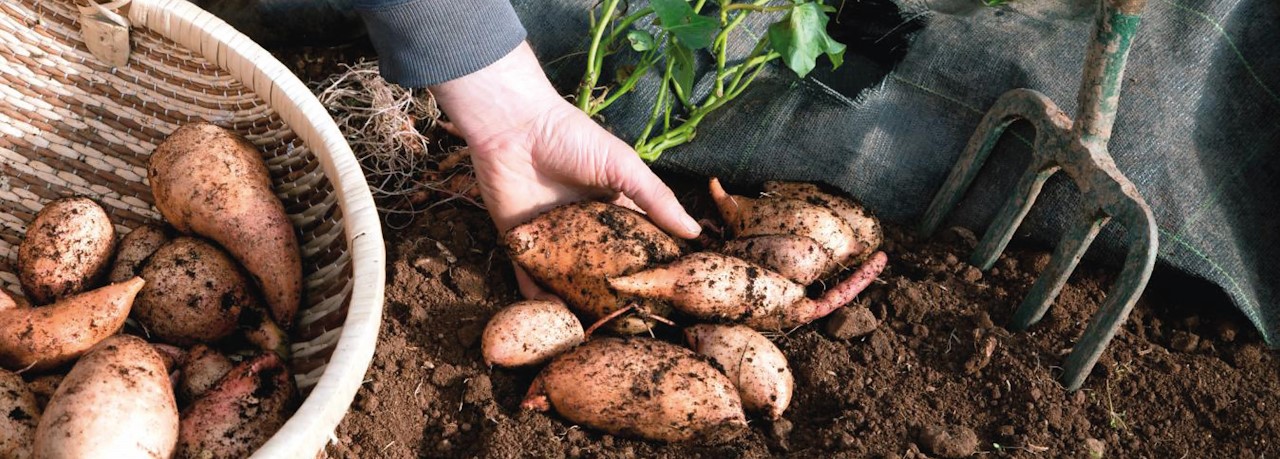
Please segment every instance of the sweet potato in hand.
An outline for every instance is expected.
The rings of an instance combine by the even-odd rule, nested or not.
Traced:
[[[512,259],[532,277],[577,310],[596,320],[626,306],[629,300],[610,289],[606,278],[628,274],[675,259],[680,253],[675,240],[637,212],[620,206],[590,201],[583,201],[557,207],[507,232],[503,240]],[[627,316],[615,322],[615,330],[624,333],[639,333],[649,328],[649,324],[639,317]],[[648,302],[641,307],[661,314],[663,306],[659,303]]]
[[[214,240],[235,258],[257,281],[276,321],[286,328],[290,326],[299,306],[302,292],[301,256],[294,228],[281,202],[272,189],[270,175],[258,149],[237,134],[211,124],[196,123],[182,126],[169,135],[155,150],[150,158],[148,176],[158,209],[167,221],[183,233],[202,235]]]
[[[685,336],[692,350],[711,359],[720,366],[737,388],[745,409],[751,412],[758,412],[768,419],[775,420],[781,417],[791,401],[794,387],[794,380],[785,355],[768,338],[747,326],[736,325],[698,324],[685,329]]]
[[[795,327],[823,317],[851,301],[877,277],[887,263],[887,256],[882,252],[875,253],[850,277],[828,290],[818,299],[806,298],[803,287],[771,271],[737,258],[711,252],[699,252],[683,257],[668,265],[610,279],[610,285],[619,292],[646,298],[669,301],[677,310],[703,320],[738,321],[758,330],[777,330]]]
[[[617,435],[636,436],[647,439],[674,442],[678,441],[721,442],[739,435],[746,425],[745,417],[737,390],[725,375],[690,350],[661,341],[645,338],[597,338],[555,358],[535,379],[522,406],[527,409],[544,411],[552,408],[569,421]]]
[[[146,282],[141,278],[134,278],[125,282],[113,284],[94,290],[65,298],[54,304],[37,308],[21,307],[0,311],[0,366],[14,371],[27,369],[39,372],[70,362],[101,341],[118,332],[124,325],[135,297]]]

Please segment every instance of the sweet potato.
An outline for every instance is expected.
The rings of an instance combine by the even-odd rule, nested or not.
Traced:
[[[859,264],[871,255],[880,245],[883,239],[883,232],[878,220],[863,206],[853,199],[824,192],[817,185],[808,183],[770,181],[763,185],[765,192],[787,198],[803,200],[807,202],[829,208],[841,217],[853,229],[855,238],[865,249],[849,263]]]
[[[247,269],[260,286],[276,322],[288,328],[300,304],[302,281],[301,256],[294,228],[280,200],[272,191],[269,173],[259,151],[244,138],[212,124],[196,123],[179,127],[157,147],[150,158],[148,175],[158,210],[170,224],[183,233],[202,235],[216,241]]]
[[[228,358],[217,351],[202,344],[197,344],[189,350],[187,358],[181,367],[177,393],[180,401],[187,403],[195,400],[204,394],[234,368],[234,363]]]
[[[53,395],[66,374],[58,373],[51,373],[32,378],[27,384],[27,386],[35,396],[37,405],[42,412],[48,401]]]
[[[711,252],[699,252],[681,258],[671,264],[625,276],[610,279],[610,285],[619,292],[671,302],[676,309],[700,319],[738,321],[755,329],[774,330],[796,327],[820,318],[851,301],[883,270],[888,258],[881,252],[874,254],[850,277],[828,290],[817,300],[805,297],[803,287],[771,271],[737,258]]]
[[[263,444],[282,426],[292,412],[296,393],[294,383],[283,361],[276,353],[266,352],[259,356],[242,362],[236,366],[213,387],[184,410],[181,417],[181,429],[177,444],[176,458],[220,459],[246,457]]]
[[[676,259],[680,251],[676,241],[640,214],[627,208],[603,203],[586,201],[560,206],[508,231],[503,240],[513,260],[533,278],[592,320],[601,318],[627,305],[633,299],[618,295],[610,288],[605,278],[627,274]],[[616,331],[635,334],[648,329],[650,325],[639,317],[627,316],[614,323]],[[660,314],[668,310],[664,304],[651,302],[642,302],[640,309]]]
[[[41,413],[35,396],[19,375],[0,368],[0,458],[11,459],[26,459],[31,457],[36,428]]]
[[[99,457],[122,457],[168,458],[172,455],[178,435],[178,414],[172,386],[161,357],[156,350],[142,339],[131,335],[118,335],[102,341],[80,359],[66,376],[49,402],[38,424],[35,443],[35,458],[76,458]]]
[[[149,225],[145,225],[133,230],[123,237],[119,244],[115,260],[108,279],[112,282],[120,282],[139,275],[145,261],[171,238],[166,231],[160,227]]]
[[[0,312],[11,309],[15,309],[19,307],[16,301],[6,292],[2,289],[0,289]]]
[[[232,259],[218,248],[200,239],[180,236],[165,244],[152,255],[139,275],[148,282],[137,296],[131,316],[163,342],[184,346],[222,339],[235,331],[242,308],[261,308],[249,289],[249,282]]]
[[[801,285],[809,285],[822,276],[832,264],[830,253],[815,240],[807,236],[793,235],[766,235],[728,241],[722,249],[723,253],[752,262],[771,270]]]
[[[797,235],[812,238],[828,251],[831,259],[826,271],[832,271],[839,265],[847,262],[865,249],[857,240],[854,230],[835,212],[825,207],[800,200],[774,197],[752,198],[728,194],[721,186],[717,179],[712,178],[710,182],[711,195],[725,221],[727,230],[737,238],[772,235]]]
[[[16,371],[26,369],[39,372],[59,366],[75,359],[99,342],[119,331],[127,318],[135,296],[145,283],[140,277],[125,282],[113,284],[63,299],[54,304],[36,308],[18,308],[0,311],[0,366]]]
[[[584,330],[578,318],[563,304],[557,301],[529,300],[513,304],[497,312],[488,322],[481,337],[481,347],[483,358],[487,364],[505,367],[515,367],[541,364],[555,356],[581,343],[584,338]]]
[[[685,329],[685,335],[690,347],[696,352],[709,358],[720,366],[737,388],[744,407],[748,411],[761,413],[765,418],[773,420],[779,419],[790,403],[794,387],[794,380],[785,356],[769,339],[749,327],[737,325],[698,324]]]
[[[115,232],[107,213],[92,200],[82,197],[72,197],[52,201],[39,211],[31,222],[19,247],[17,262],[19,280],[27,297],[34,305],[44,305],[95,287],[108,269],[115,246]]]
[[[722,442],[740,434],[746,423],[737,391],[728,379],[702,358],[685,348],[649,338],[597,338],[557,357],[536,377],[522,406],[527,409],[544,411],[553,408],[568,420],[617,435],[635,436],[660,441],[697,441],[709,443]]]

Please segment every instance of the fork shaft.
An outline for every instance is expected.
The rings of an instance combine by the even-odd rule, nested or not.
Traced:
[[[1102,10],[1097,14],[1086,56],[1080,90],[1078,94],[1077,111],[1073,134],[1087,144],[1105,145],[1110,139],[1118,105],[1122,79],[1129,50],[1140,21],[1140,13],[1145,4],[1145,0],[1103,0],[1100,6]]]

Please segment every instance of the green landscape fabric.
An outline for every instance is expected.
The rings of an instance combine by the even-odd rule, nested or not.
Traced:
[[[654,166],[668,171],[717,176],[731,184],[750,185],[773,179],[819,181],[849,191],[885,220],[915,226],[988,107],[1006,90],[1022,87],[1044,92],[1068,113],[1074,113],[1084,54],[1097,4],[1092,1],[1017,1],[990,8],[978,0],[900,1],[902,19],[924,21],[901,62],[879,82],[870,62],[850,54],[841,69],[817,72],[800,81],[779,65],[770,69],[741,97],[705,121],[694,143],[667,152]],[[1149,0],[1129,56],[1114,133],[1109,148],[1120,170],[1136,184],[1154,212],[1160,229],[1160,263],[1211,281],[1222,288],[1274,348],[1280,345],[1280,245],[1276,206],[1280,193],[1280,3],[1273,0]],[[590,0],[518,0],[513,2],[543,63],[563,92],[572,93],[581,74]],[[999,144],[983,172],[946,224],[967,226],[981,235],[1024,168],[1035,132],[1016,124]],[[1061,174],[1052,178],[1017,234],[1048,244],[1056,243],[1081,209],[1073,185]],[[645,122],[658,82],[655,76],[642,81],[635,94],[604,111],[604,123],[624,138],[635,138]],[[1100,236],[1088,256],[1105,263],[1120,260],[1122,227],[1113,223]],[[745,33],[761,33],[769,18],[760,18]],[[704,74],[698,89],[705,95],[711,78]],[[742,48],[754,45],[754,39],[740,41]]]

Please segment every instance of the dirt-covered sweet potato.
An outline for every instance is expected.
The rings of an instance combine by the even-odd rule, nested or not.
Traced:
[[[37,458],[84,458],[95,457],[166,458],[172,455],[178,435],[178,412],[170,379],[160,354],[143,339],[129,335],[117,335],[104,340],[84,355],[66,376],[49,402],[38,424],[34,450]]]
[[[631,298],[620,296],[610,289],[606,278],[628,274],[675,259],[680,251],[676,241],[639,213],[623,207],[597,202],[585,201],[560,206],[508,231],[503,239],[512,259],[532,277],[577,310],[592,319],[598,319],[626,306]],[[625,333],[638,333],[650,328],[641,317],[626,316],[613,323],[615,330]],[[667,309],[660,302],[642,302],[640,309],[662,314]]]
[[[831,258],[828,272],[839,265],[846,263],[866,249],[858,240],[854,231],[840,216],[830,209],[801,200],[776,197],[751,198],[728,194],[721,186],[717,179],[712,178],[710,182],[711,197],[716,204],[730,234],[739,239],[769,235],[796,235],[809,237],[816,241],[829,252]]]
[[[246,457],[270,438],[284,423],[293,412],[296,388],[283,360],[275,353],[265,352],[259,356],[242,362],[236,366],[214,386],[182,412],[181,425],[175,458],[221,459]]]
[[[878,252],[868,259],[852,276],[829,289],[818,299],[807,298],[803,287],[776,273],[735,257],[712,252],[698,252],[681,258],[670,264],[629,275],[610,279],[610,284],[621,293],[667,301],[680,311],[700,319],[718,321],[736,321],[760,330],[777,330],[795,327],[823,317],[851,301],[877,277],[888,262],[884,252]]]
[[[92,200],[82,197],[72,197],[52,201],[39,211],[30,224],[18,249],[17,268],[21,285],[29,301],[36,305],[48,304],[67,296],[76,294],[92,288],[105,274],[110,264],[115,245],[115,232],[107,213]]]
[[[139,275],[145,261],[171,238],[166,231],[160,227],[149,225],[145,225],[133,230],[124,236],[119,243],[115,259],[108,279],[112,282],[119,282]]]
[[[299,306],[302,289],[301,257],[295,230],[280,200],[272,190],[269,173],[258,149],[237,134],[211,124],[196,123],[182,126],[169,135],[155,150],[150,158],[148,176],[158,209],[167,221],[181,232],[198,234],[216,241],[244,266],[261,287],[272,314],[279,324],[289,328]]]
[[[765,235],[727,241],[722,249],[723,253],[749,261],[771,270],[801,285],[809,285],[821,277],[832,264],[829,252],[815,240],[807,236],[793,235]]]
[[[34,394],[19,375],[0,368],[0,458],[11,459],[26,459],[31,457],[37,424],[41,412]]]
[[[189,350],[181,368],[177,392],[180,401],[188,403],[200,397],[232,370],[234,364],[228,357],[209,347],[198,343]]]
[[[238,328],[246,341],[254,345],[261,350],[274,352],[282,358],[286,359],[291,355],[289,335],[278,325],[273,321],[269,314],[262,308],[252,307],[242,309],[238,321]]]
[[[226,337],[235,331],[242,309],[261,307],[249,289],[249,281],[242,273],[235,262],[219,248],[198,238],[180,237],[172,240],[153,253],[139,275],[148,282],[138,294],[131,316],[162,342],[185,346],[201,342],[210,342]]]
[[[685,329],[685,335],[690,347],[696,352],[709,358],[718,364],[737,388],[744,407],[747,411],[761,413],[765,418],[775,420],[781,417],[791,401],[794,387],[794,380],[785,355],[765,336],[747,326],[735,325],[698,324]]]
[[[483,358],[487,364],[505,367],[515,367],[541,364],[555,356],[581,343],[584,338],[584,330],[579,320],[562,302],[543,300],[528,300],[513,304],[497,312],[488,322],[481,337],[481,347]]]
[[[746,424],[737,390],[730,381],[703,358],[685,348],[649,338],[597,338],[557,357],[536,377],[522,405],[526,409],[545,411],[552,408],[569,421],[614,434],[671,442],[679,441],[722,442],[740,434]]]
[[[877,250],[883,239],[883,233],[878,219],[856,200],[822,191],[817,185],[809,183],[770,181],[763,185],[764,191],[782,197],[801,200],[831,209],[849,224],[854,231],[855,238],[864,246],[864,250],[852,260],[851,264],[859,264]]]
[[[16,370],[43,371],[70,362],[101,341],[118,332],[124,324],[136,295],[146,282],[140,278],[134,278],[125,282],[113,284],[65,298],[51,305],[34,308],[17,308],[0,311],[0,367]]]

